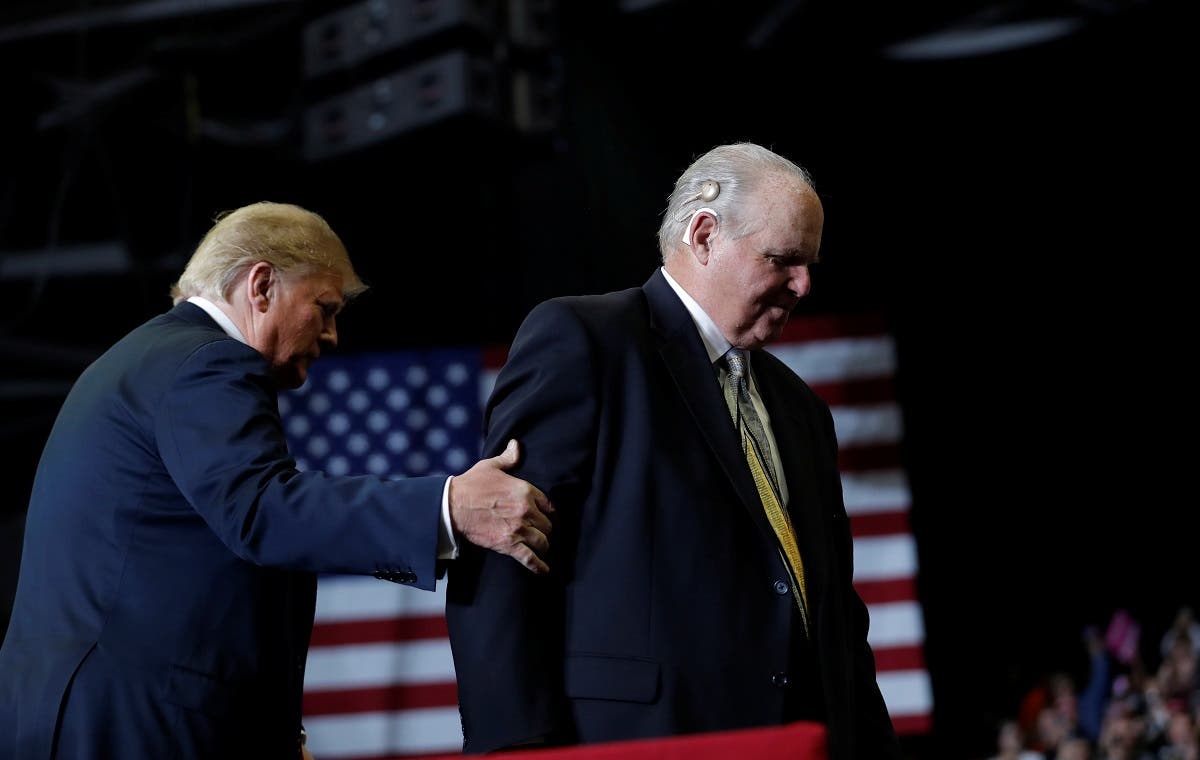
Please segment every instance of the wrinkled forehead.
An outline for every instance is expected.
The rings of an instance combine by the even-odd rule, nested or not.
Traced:
[[[304,267],[283,273],[283,278],[286,284],[292,287],[314,296],[344,300],[345,296],[344,290],[346,283],[343,273],[335,269],[324,267]]]
[[[792,213],[823,214],[821,202],[814,189],[800,178],[792,174],[783,172],[773,172],[761,177],[754,186],[747,204],[757,211],[768,214]]]
[[[783,244],[785,238],[793,244],[809,248],[819,246],[823,228],[824,217],[822,204],[812,188],[798,179],[784,178],[771,182],[765,182],[758,187],[748,210],[755,220],[754,225],[758,231],[772,238],[782,238],[776,243]]]

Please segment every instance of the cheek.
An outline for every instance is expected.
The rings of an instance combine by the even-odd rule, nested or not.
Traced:
[[[296,355],[306,353],[319,336],[319,328],[314,330],[310,321],[302,324],[293,325],[286,333],[284,342],[288,355]]]
[[[743,291],[754,304],[758,310],[766,310],[776,299],[776,294],[780,291],[778,286],[770,277],[760,276],[747,279]]]
[[[317,342],[322,332],[322,321],[319,319],[310,319],[303,327],[300,333],[304,342],[310,344]]]

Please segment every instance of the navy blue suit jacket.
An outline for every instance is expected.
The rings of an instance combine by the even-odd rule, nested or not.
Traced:
[[[546,491],[557,509],[548,576],[536,577],[469,547],[450,570],[447,615],[458,680],[466,752],[483,752],[542,736],[554,742],[599,742],[777,724],[807,716],[795,708],[798,689],[822,702],[834,759],[899,757],[895,736],[875,680],[874,660],[867,644],[868,613],[852,586],[851,536],[841,494],[835,437],[829,408],[787,367],[767,352],[752,352],[752,367],[780,449],[790,494],[789,509],[803,556],[815,626],[811,645],[804,639],[782,561],[696,325],[659,272],[642,287],[605,295],[551,300],[534,309],[520,328],[487,409],[487,451],[498,452],[511,436],[522,441],[523,459],[516,473]]]
[[[318,472],[298,472],[287,450],[267,361],[257,351],[227,336],[201,309],[187,302],[133,330],[86,370],[68,395],[45,447],[32,491],[13,615],[0,655],[0,756],[32,760],[64,758],[281,758],[297,757],[303,672],[313,618],[317,572],[374,573],[428,590],[434,583],[443,478],[422,478],[388,482],[372,477],[330,477]]]

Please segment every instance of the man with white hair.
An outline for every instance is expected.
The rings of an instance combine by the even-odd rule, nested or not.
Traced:
[[[533,572],[543,572],[551,507],[543,492],[503,472],[517,462],[517,445],[453,478],[330,477],[320,472],[298,472],[287,448],[277,406],[277,389],[300,386],[321,350],[337,343],[336,317],[346,301],[365,289],[337,236],[320,216],[297,206],[260,202],[225,215],[207,232],[173,291],[176,307],[131,331],[86,370],[68,395],[45,447],[32,491],[13,615],[0,656],[0,757],[28,760],[51,758],[295,758],[301,755],[301,694],[319,572],[363,574],[432,591],[439,558],[455,557],[458,537],[511,556]]]
[[[851,538],[837,471],[837,448],[830,410],[798,376],[761,348],[779,336],[792,310],[810,288],[810,266],[817,261],[824,221],[822,206],[806,171],[756,144],[717,147],[694,162],[677,181],[658,236],[664,265],[642,287],[605,295],[554,299],[535,307],[518,332],[487,408],[487,451],[498,451],[509,437],[520,437],[527,456],[514,472],[542,489],[556,504],[553,574],[528,578],[483,553],[468,549],[450,570],[447,608],[467,753],[508,747],[613,741],[811,720],[826,723],[832,760],[896,758],[899,748],[875,679],[866,608],[852,587]]]

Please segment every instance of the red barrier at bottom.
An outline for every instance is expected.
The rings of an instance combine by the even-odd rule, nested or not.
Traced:
[[[826,726],[816,723],[800,722],[782,726],[698,734],[656,739],[648,739],[570,747],[493,753],[489,758],[536,760],[723,760],[730,758],[754,758],[758,760],[828,760]],[[461,756],[437,755],[438,760]]]

